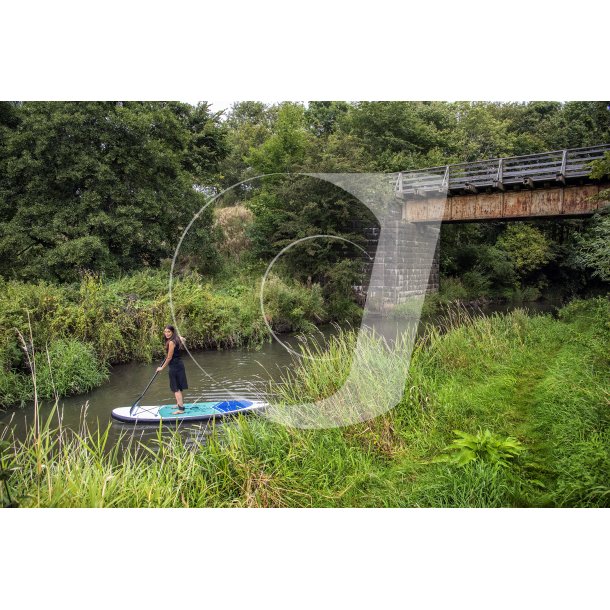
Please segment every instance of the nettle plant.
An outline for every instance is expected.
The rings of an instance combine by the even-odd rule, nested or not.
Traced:
[[[511,461],[525,451],[524,446],[514,437],[503,438],[487,430],[483,431],[479,430],[475,435],[460,431],[453,430],[457,437],[445,449],[445,453],[436,460],[460,466],[464,466],[472,462],[480,461],[503,466],[509,466]]]

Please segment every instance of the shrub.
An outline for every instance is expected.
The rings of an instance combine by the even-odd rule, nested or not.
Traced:
[[[17,404],[22,402],[27,391],[26,386],[26,378],[15,371],[2,368],[0,371],[0,407]]]
[[[478,271],[470,271],[463,274],[462,279],[463,284],[468,294],[469,298],[475,298],[489,296],[490,292],[490,286],[491,284],[490,279]]]
[[[327,318],[322,291],[318,284],[314,284],[309,288],[297,283],[288,284],[271,272],[267,278],[263,296],[267,320],[277,331],[305,331],[312,330],[312,321],[321,322]]]
[[[512,437],[501,438],[487,430],[483,431],[479,430],[475,436],[458,430],[453,431],[458,437],[444,450],[451,453],[440,456],[439,460],[462,466],[475,461],[481,461],[508,467],[510,461],[519,456],[525,450],[519,441]]]
[[[468,298],[468,293],[461,280],[453,277],[446,277],[441,279],[440,288],[440,297],[445,302],[464,300]]]
[[[37,393],[40,398],[52,397],[56,394],[60,396],[86,392],[102,384],[108,377],[108,372],[105,366],[100,364],[91,345],[72,339],[53,341],[45,352],[38,352],[35,356]],[[33,397],[33,386],[31,378],[27,376],[29,393]]]
[[[507,226],[504,232],[497,241],[497,247],[504,251],[512,261],[518,274],[524,276],[531,272],[541,268],[553,258],[550,240],[537,228],[528,224],[520,223],[514,223]]]

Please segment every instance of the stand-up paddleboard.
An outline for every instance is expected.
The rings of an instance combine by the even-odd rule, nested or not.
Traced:
[[[176,405],[138,406],[134,408],[128,406],[115,408],[112,412],[112,417],[119,421],[130,423],[152,423],[157,424],[161,422],[204,421],[261,410],[267,406],[267,402],[242,399],[240,400],[233,400],[186,403],[184,414],[172,414],[176,409]]]

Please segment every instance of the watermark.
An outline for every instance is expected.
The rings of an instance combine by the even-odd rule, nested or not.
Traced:
[[[441,222],[445,212],[446,192],[439,177],[410,174],[408,188],[404,188],[402,176],[374,173],[286,173],[273,176],[305,176],[330,183],[355,197],[373,213],[379,226],[379,236],[361,321],[355,332],[353,349],[342,365],[349,368],[345,381],[330,395],[315,401],[298,398],[289,402],[266,397],[270,404],[262,415],[284,425],[301,428],[326,428],[346,426],[372,419],[394,408],[403,397],[408,379],[409,363],[416,338],[424,297],[437,261],[436,256]],[[296,365],[307,365],[301,360],[311,356],[297,352],[283,342],[270,325],[265,314],[264,291],[267,278],[277,260],[294,246],[307,240],[320,239],[345,240],[369,255],[362,247],[340,236],[320,234],[292,240],[271,260],[261,279],[259,291],[261,315],[273,337],[299,360]],[[202,213],[232,189],[267,176],[244,180],[215,195],[197,212],[180,237],[170,268],[169,299],[172,320],[178,330],[172,291],[176,261],[185,238]],[[397,307],[400,312],[390,323],[384,314]],[[210,376],[187,349],[188,354],[205,376]],[[234,399],[244,398],[227,388],[227,395]]]

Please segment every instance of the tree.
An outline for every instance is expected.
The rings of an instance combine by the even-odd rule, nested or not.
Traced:
[[[258,148],[271,136],[273,127],[277,118],[277,106],[268,106],[261,102],[246,101],[235,103],[230,110],[226,120],[228,153],[220,164],[221,182],[222,189],[227,189],[257,174],[250,161],[251,150]],[[248,184],[234,188],[223,197],[223,203],[231,203],[249,197],[253,189],[253,185]]]
[[[598,277],[603,281],[610,282],[610,214],[606,212],[595,215],[587,229],[581,234],[575,237],[576,246],[573,252],[572,261],[577,267],[585,269],[590,269],[594,277]]]
[[[446,132],[455,124],[456,118],[450,105],[433,102],[357,102],[341,121],[341,126],[344,131],[359,140],[370,158],[370,170],[375,171],[397,171],[420,167],[427,167],[438,164],[439,160],[450,156],[451,152]]]
[[[303,106],[295,103],[283,103],[279,108],[277,118],[271,135],[258,147],[251,146],[247,160],[257,173],[264,174],[283,172],[299,171],[303,166],[310,140],[306,127]]]
[[[18,123],[4,130],[4,141],[0,153],[0,273],[7,277],[72,281],[84,270],[112,274],[145,266],[154,266],[173,253],[181,232],[204,201],[193,185],[212,179],[224,151],[222,130],[204,104],[194,108],[187,104],[140,102],[25,102],[17,110]],[[206,238],[197,245],[202,261],[213,259],[213,242]],[[198,226],[212,224],[211,215],[205,215]]]
[[[327,136],[337,131],[340,125],[340,119],[346,115],[349,111],[350,107],[347,102],[339,101],[310,101],[304,114],[310,130],[317,136]]]

